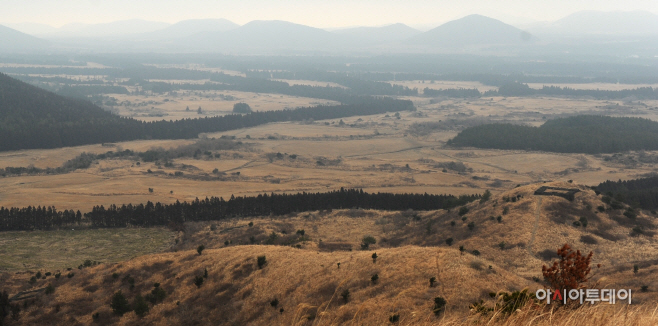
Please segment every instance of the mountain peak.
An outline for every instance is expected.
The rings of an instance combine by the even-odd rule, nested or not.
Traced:
[[[477,14],[473,14],[446,23],[419,35],[411,40],[415,43],[439,47],[450,47],[473,46],[508,44],[521,44],[529,41],[533,38],[530,34],[499,20]]]

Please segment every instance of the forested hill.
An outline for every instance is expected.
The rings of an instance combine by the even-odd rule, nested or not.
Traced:
[[[611,153],[632,150],[658,150],[658,123],[648,119],[638,118],[599,116],[575,116],[573,117],[551,120],[538,127],[507,124],[487,124],[469,128],[462,131],[454,138],[448,141],[448,145],[460,147],[467,146],[471,147],[501,149],[534,150],[569,153]]]
[[[391,98],[357,97],[350,97],[350,104],[331,106],[306,107],[290,110],[260,112],[195,119],[171,121],[144,122],[114,115],[86,101],[66,98],[0,74],[0,151],[41,148],[54,148],[98,143],[124,141],[140,139],[175,139],[196,138],[199,133],[224,131],[256,126],[272,122],[333,119],[351,116],[376,114],[416,109],[411,101],[397,100]]]
[[[130,119],[124,119],[114,115],[86,101],[66,98],[30,85],[0,73],[0,150],[32,148],[49,148],[66,146],[75,144],[103,142],[105,131],[120,126],[137,129],[141,123]],[[130,134],[124,137],[129,138]]]
[[[608,196],[603,200],[610,201],[613,199],[628,203],[630,205],[639,207],[645,209],[654,210],[658,209],[658,176],[650,176],[652,177],[621,181],[611,181],[609,180],[599,184],[595,189]]]

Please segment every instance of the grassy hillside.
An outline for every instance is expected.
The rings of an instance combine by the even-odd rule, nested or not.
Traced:
[[[638,210],[633,220],[623,215],[629,206],[611,207],[590,188],[570,183],[555,182],[522,186],[480,202],[473,202],[459,209],[424,212],[384,212],[358,209],[315,212],[276,217],[188,223],[184,232],[178,234],[172,252],[149,255],[114,264],[103,264],[72,271],[60,270],[62,276],[58,280],[51,276],[29,283],[37,270],[15,274],[2,274],[0,280],[12,295],[21,291],[54,285],[54,293],[40,295],[27,303],[18,320],[10,320],[10,325],[114,324],[191,325],[219,324],[224,325],[388,325],[390,316],[399,315],[399,325],[463,325],[477,322],[498,325],[564,325],[573,322],[583,325],[652,325],[657,323],[655,290],[658,286],[658,256],[654,231],[657,226],[655,218]],[[565,242],[585,252],[594,251],[593,265],[600,264],[589,286],[600,288],[631,288],[634,305],[589,305],[578,310],[526,307],[504,319],[499,311],[483,316],[469,312],[469,304],[481,300],[488,306],[495,306],[488,292],[544,289],[541,279],[541,266],[555,259],[554,251]],[[148,306],[150,310],[141,318],[131,311],[119,317],[110,309],[113,294],[120,290],[131,304],[138,295],[146,296],[153,291],[155,282],[167,293],[164,299]],[[558,196],[539,196],[534,193],[541,186],[577,189],[572,201]],[[437,316],[432,311],[436,296],[447,300],[446,311]],[[366,250],[360,250],[363,240],[368,234],[377,240]],[[259,268],[258,256],[265,256],[266,263]],[[639,225],[646,231],[641,235],[634,231]],[[430,277],[436,277],[436,285],[430,288]],[[350,292],[348,300],[342,299],[346,289]],[[199,245],[207,247],[199,254],[196,249]],[[449,238],[454,240],[450,247],[445,241]],[[203,281],[195,286],[195,277]]]

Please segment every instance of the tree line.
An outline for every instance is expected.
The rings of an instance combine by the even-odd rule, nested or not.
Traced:
[[[587,153],[591,154],[619,152],[633,150],[658,150],[658,123],[648,119],[623,117],[595,116],[584,115],[550,120],[538,127],[510,124],[487,124],[471,127],[462,131],[455,137],[447,142],[448,145],[460,147],[468,146],[482,148],[528,150],[536,150],[567,153]]]
[[[538,95],[551,96],[591,97],[597,99],[622,99],[630,97],[634,97],[644,99],[658,99],[658,90],[651,87],[640,87],[631,89],[613,90],[599,90],[575,89],[567,87],[551,86],[544,85],[541,89],[535,89],[531,88],[526,84],[516,82],[512,82],[500,86],[498,90],[490,90],[485,92],[481,92],[476,88],[469,89],[465,88],[453,89],[437,89],[425,88],[422,93],[426,96],[441,96],[462,98],[477,97],[486,97],[501,96],[506,97],[511,96],[518,97]]]
[[[324,193],[269,194],[247,197],[232,197],[228,200],[214,197],[188,202],[176,202],[172,204],[152,203],[134,205],[130,204],[126,205],[94,206],[92,211],[84,214],[70,210],[58,211],[53,207],[0,208],[0,231],[27,230],[47,230],[82,225],[99,228],[127,227],[131,226],[142,227],[177,225],[187,222],[217,220],[235,217],[282,215],[297,212],[354,208],[385,210],[426,210],[449,209],[481,198],[481,195],[463,195],[458,197],[451,195],[415,194],[368,193],[358,189],[342,189]]]
[[[596,186],[596,190],[620,201],[628,203],[630,205],[650,210],[658,209],[658,176],[653,176],[649,177],[630,180],[607,181],[603,182]]]
[[[416,110],[412,102],[383,97],[378,98],[366,96],[351,97],[349,104],[326,106],[304,107],[292,110],[281,110],[191,119],[147,122],[116,116],[86,101],[62,97],[19,81],[0,73],[0,151],[39,148],[50,148],[141,139],[181,139],[196,138],[199,133],[225,131],[251,127],[273,122],[333,119],[358,115],[368,115],[409,110]]]

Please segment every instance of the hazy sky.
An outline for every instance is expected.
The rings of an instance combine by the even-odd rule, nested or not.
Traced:
[[[555,20],[580,10],[622,11],[643,10],[658,14],[658,0],[453,0],[273,0],[130,0],[0,0],[0,23],[16,23],[29,22],[49,24],[57,27],[72,22],[91,23],[100,23],[128,19],[141,19],[173,23],[184,19],[215,18],[225,18],[239,24],[243,24],[253,20],[267,20],[278,19],[316,27],[337,27],[363,25],[376,26],[399,22],[414,26],[425,25],[434,25],[474,13],[486,15],[512,23],[523,21],[520,17],[535,20]]]

